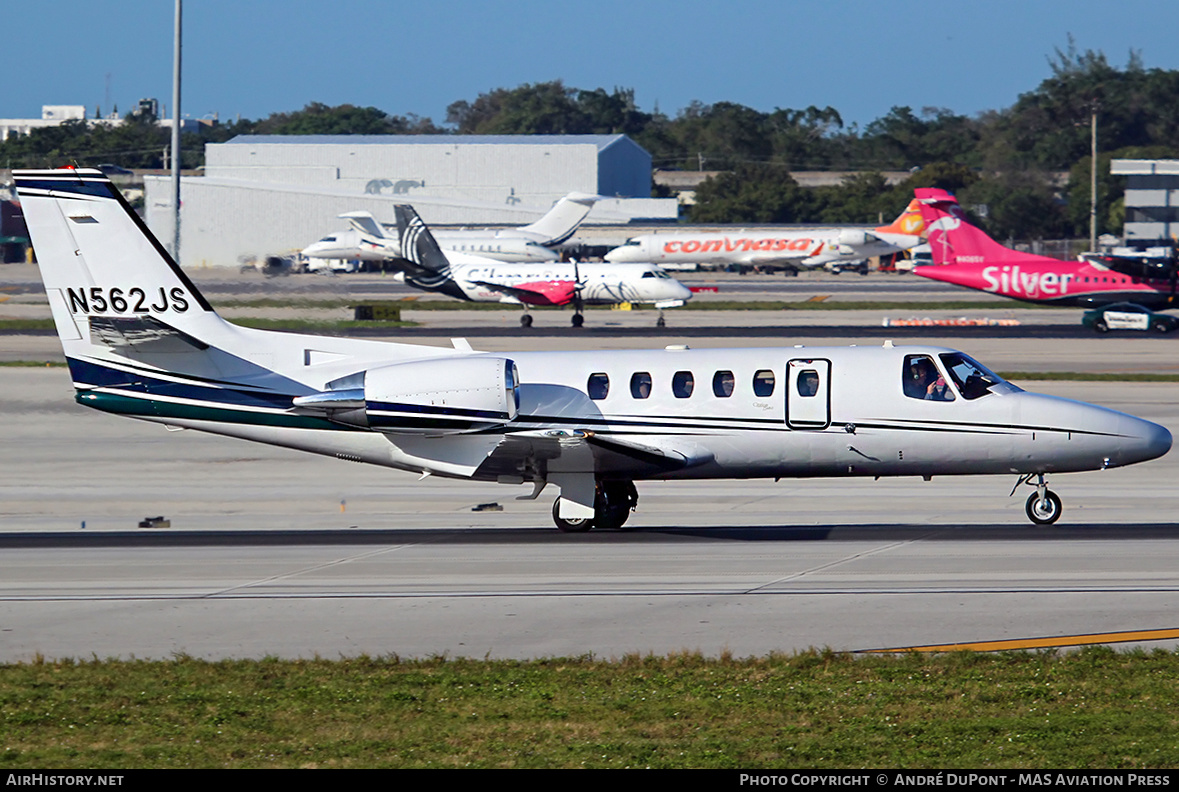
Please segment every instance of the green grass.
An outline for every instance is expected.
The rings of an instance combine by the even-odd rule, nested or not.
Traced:
[[[588,658],[505,661],[377,658],[205,662],[186,657],[161,662],[67,661],[0,666],[0,762],[5,768],[272,767],[852,768],[857,767],[964,768],[1152,768],[1179,766],[1179,655],[1165,651],[1122,653],[1096,647],[1075,653],[945,654],[855,658],[828,652],[751,659],[631,656],[611,662]]]

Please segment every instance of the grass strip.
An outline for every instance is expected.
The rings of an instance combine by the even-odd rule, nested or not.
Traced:
[[[300,768],[406,767],[563,768],[826,768],[893,767],[950,768],[1153,768],[1179,766],[1179,655],[1166,651],[1120,653],[1097,646],[1074,652],[972,653],[855,657],[827,651],[744,659],[686,653],[664,657],[632,655],[610,661],[588,658],[517,661],[375,658],[206,662],[182,655],[168,661],[44,661],[0,666],[0,761],[9,771],[20,768],[171,768],[175,767]]]
[[[15,360],[13,361],[0,361],[0,367],[41,367],[62,368],[66,367],[65,361],[45,361],[23,360]]]

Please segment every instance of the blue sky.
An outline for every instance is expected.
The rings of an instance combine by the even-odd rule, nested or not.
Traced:
[[[733,101],[761,110],[833,105],[848,123],[866,124],[896,105],[944,107],[966,115],[1007,107],[1050,74],[1048,58],[1073,37],[1079,49],[1102,50],[1114,65],[1124,66],[1132,48],[1140,53],[1147,68],[1179,69],[1179,3],[1141,0],[1050,0],[888,3],[854,0],[824,2],[652,0],[520,0],[512,2],[357,0],[186,0],[184,12],[185,78],[182,108],[184,115],[259,118],[313,102],[374,106],[391,114],[413,113],[443,123],[447,104],[497,88],[560,79],[575,89],[633,87],[640,110],[674,113],[692,101]],[[140,97],[154,96],[170,106],[173,0],[0,0],[6,68],[0,118],[39,117],[42,104],[82,104],[109,112],[107,97],[125,114]]]

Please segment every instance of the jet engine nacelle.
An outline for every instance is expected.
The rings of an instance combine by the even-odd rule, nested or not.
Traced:
[[[393,434],[443,435],[468,433],[501,426],[516,418],[519,405],[518,376],[514,361],[500,357],[475,356],[412,361],[373,368],[329,383],[327,391],[295,399],[294,406],[298,412],[321,414],[336,422]]]
[[[842,229],[838,234],[837,242],[840,247],[860,247],[869,243],[873,238],[867,231],[852,229]]]

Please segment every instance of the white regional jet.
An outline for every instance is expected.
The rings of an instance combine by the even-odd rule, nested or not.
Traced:
[[[204,431],[436,476],[531,486],[534,499],[551,483],[559,489],[552,516],[563,531],[622,526],[637,502],[635,480],[777,477],[1011,474],[1037,487],[1027,500],[1027,513],[1035,523],[1053,523],[1061,513],[1060,499],[1045,487],[1044,474],[1121,466],[1156,458],[1171,448],[1171,434],[1159,425],[1098,406],[1021,391],[961,352],[935,347],[768,348],[764,349],[478,353],[462,340],[452,348],[273,332],[236,326],[220,318],[100,170],[15,170],[14,177],[80,405],[176,427]]]
[[[584,263],[511,264],[457,251],[444,252],[413,208],[407,205],[395,205],[399,243],[403,256],[388,262],[404,272],[406,283],[419,289],[438,292],[463,300],[517,304],[525,307],[520,324],[531,327],[532,317],[526,312],[529,306],[573,306],[572,325],[578,328],[583,324],[583,307],[592,304],[649,303],[661,310],[656,325],[664,326],[663,309],[683,305],[692,295],[690,290],[656,265]]]
[[[610,262],[648,262],[660,264],[681,264],[739,265],[761,267],[795,269],[833,263],[858,261],[870,257],[890,254],[919,245],[924,226],[919,203],[914,199],[893,223],[870,230],[850,228],[776,229],[726,232],[678,232],[641,235],[630,239],[623,245],[609,252],[604,259]]]
[[[533,224],[516,228],[493,230],[459,229],[433,232],[443,250],[470,253],[504,262],[556,262],[560,256],[554,250],[572,237],[599,197],[595,195],[574,192],[560,199],[547,214]],[[357,211],[339,215],[350,222],[350,229],[329,234],[301,251],[308,258],[381,261],[401,256],[398,238],[387,234],[369,211]]]

